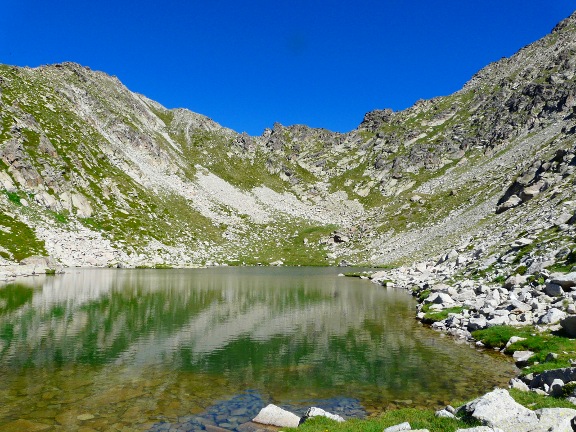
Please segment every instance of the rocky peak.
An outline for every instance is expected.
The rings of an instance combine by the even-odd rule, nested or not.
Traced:
[[[568,17],[561,21],[553,28],[552,33],[559,33],[565,31],[572,31],[576,30],[576,12],[574,12]]]
[[[389,122],[392,118],[394,114],[393,110],[389,108],[381,110],[376,110],[366,113],[358,129],[363,129],[367,130],[374,131],[378,130],[383,123]]]

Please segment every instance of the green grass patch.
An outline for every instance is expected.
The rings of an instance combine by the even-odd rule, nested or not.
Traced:
[[[339,228],[335,225],[317,226],[305,225],[298,227],[297,221],[292,221],[283,226],[281,222],[277,222],[277,229],[284,232],[298,230],[295,234],[272,237],[265,231],[257,243],[245,244],[244,251],[237,256],[234,262],[228,262],[228,264],[235,265],[241,264],[246,265],[267,265],[280,259],[285,266],[324,266],[332,264],[326,257],[328,251],[318,242]],[[253,230],[262,229],[259,225],[254,225]]]
[[[453,307],[449,308],[439,311],[429,311],[425,313],[425,320],[433,322],[441,321],[448,318],[449,314],[459,314],[466,308],[462,307]]]
[[[516,402],[532,410],[535,410],[543,408],[569,408],[574,409],[574,405],[565,399],[542,395],[540,395],[534,392],[525,392],[514,389],[509,389],[509,392]]]
[[[430,290],[425,290],[421,292],[418,297],[420,302],[422,302],[430,296],[431,292]]]
[[[21,199],[18,193],[14,192],[5,191],[5,193],[9,201],[16,205],[21,206]]]
[[[539,332],[534,328],[530,326],[524,327],[500,326],[496,326],[490,328],[476,331],[472,333],[473,337],[490,347],[494,347],[503,348],[512,336],[524,337],[526,339],[512,344],[507,348],[506,353],[511,354],[515,351],[531,351],[535,353],[530,360],[530,366],[522,371],[523,374],[538,373],[542,371],[570,366],[570,359],[576,357],[576,340],[568,338],[561,332],[551,332],[549,331]],[[554,353],[558,355],[556,359],[545,361],[549,353]]]
[[[307,421],[297,428],[287,428],[286,431],[299,432],[380,432],[385,428],[405,422],[409,422],[413,429],[427,429],[433,432],[453,432],[458,429],[471,427],[481,425],[477,421],[469,420],[440,418],[436,417],[434,410],[421,410],[414,408],[405,408],[386,412],[377,417],[370,418],[365,420],[353,419],[340,423],[321,417],[314,418]]]
[[[573,263],[557,263],[553,265],[546,268],[548,270],[553,273],[567,273],[571,272],[576,265]]]
[[[503,348],[512,336],[524,337],[526,338],[538,333],[534,328],[530,327],[495,326],[485,329],[479,330],[472,332],[472,336],[477,340],[481,341],[485,345],[489,347],[499,348]]]
[[[53,215],[54,219],[58,222],[64,224],[68,223],[68,215],[63,212],[54,212]]]
[[[493,283],[503,284],[506,280],[508,278],[504,275],[499,275],[495,277],[492,280]]]
[[[27,257],[34,255],[47,255],[44,241],[37,238],[35,232],[27,225],[11,216],[4,213],[0,213],[0,246],[4,249],[0,254],[3,258],[19,261]]]
[[[526,265],[521,265],[515,269],[514,274],[517,274],[522,275],[526,274],[527,269],[528,269]]]
[[[371,272],[347,272],[342,274],[346,277],[354,277],[356,278],[369,277],[370,273]]]

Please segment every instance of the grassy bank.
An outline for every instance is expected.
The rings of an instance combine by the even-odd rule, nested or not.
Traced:
[[[477,340],[481,341],[485,346],[500,349],[504,348],[511,337],[515,336],[525,339],[516,342],[507,347],[504,351],[511,356],[516,351],[531,351],[535,353],[528,361],[528,366],[522,370],[522,375],[541,372],[545,370],[567,367],[571,366],[571,359],[576,358],[576,340],[570,338],[561,331],[540,330],[533,326],[520,327],[504,326],[496,326],[476,331],[472,333],[473,337]]]
[[[576,358],[576,340],[569,338],[560,331],[556,332],[548,330],[541,331],[533,326],[520,327],[504,326],[496,326],[486,329],[477,331],[473,333],[474,338],[482,342],[486,347],[503,349],[512,336],[516,336],[524,339],[508,346],[505,351],[509,355],[518,350],[528,350],[534,352],[527,367],[522,370],[522,374],[535,373],[547,370],[570,366],[570,358]],[[410,423],[412,429],[427,429],[431,432],[450,432],[479,425],[476,421],[464,418],[452,419],[436,417],[434,409],[426,410],[407,408],[382,413],[378,416],[363,420],[351,419],[341,424],[326,418],[312,418],[297,429],[286,429],[295,432],[381,432],[384,428],[406,422]],[[576,408],[567,399],[541,395],[533,392],[524,392],[510,388],[509,393],[520,404],[532,410],[544,408]],[[462,402],[454,401],[453,406],[462,406]]]

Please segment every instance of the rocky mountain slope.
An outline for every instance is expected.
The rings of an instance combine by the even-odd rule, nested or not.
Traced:
[[[70,62],[31,69],[0,65],[0,255],[6,264],[43,254],[66,266],[135,266],[227,264],[386,264],[438,256],[451,250],[468,251],[475,261],[489,259],[515,240],[528,236],[541,242],[554,242],[554,248],[541,247],[544,254],[575,245],[569,229],[576,207],[574,183],[576,118],[576,13],[559,24],[548,36],[481,70],[456,94],[417,103],[401,113],[388,110],[369,112],[356,130],[343,134],[297,125],[287,127],[277,124],[258,138],[234,132],[201,115],[182,109],[170,110],[126,88],[118,79]]]

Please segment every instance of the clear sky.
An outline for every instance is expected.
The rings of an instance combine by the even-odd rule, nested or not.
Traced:
[[[0,63],[31,67],[65,61],[73,61],[116,76],[129,88],[161,103],[168,108],[186,107],[237,131],[257,135],[277,121],[285,125],[302,124],[345,132],[357,127],[367,111],[380,108],[405,109],[418,100],[449,94],[459,89],[480,68],[540,38],[576,9],[574,0],[403,0],[202,0],[99,0],[0,0]]]

